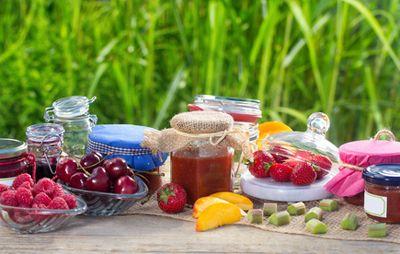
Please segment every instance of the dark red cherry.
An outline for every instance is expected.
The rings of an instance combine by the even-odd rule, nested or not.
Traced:
[[[129,170],[128,166],[125,160],[121,158],[115,158],[107,160],[104,162],[104,166],[106,170],[110,177],[114,179],[118,179],[120,177],[128,174]]]
[[[69,183],[71,176],[77,172],[78,172],[78,165],[73,159],[64,157],[59,160],[56,167],[56,174],[60,180],[61,179],[63,182],[68,183]]]
[[[114,192],[120,194],[132,194],[136,193],[139,189],[139,187],[137,183],[132,177],[128,176],[123,176],[119,178],[118,179],[114,184]]]
[[[95,167],[100,166],[100,163],[102,159],[102,155],[97,152],[91,152],[82,157],[80,164],[86,171],[92,172],[92,171]]]
[[[110,179],[104,167],[99,166],[94,169],[90,177],[88,177],[85,183],[86,187],[86,189],[94,191],[107,192],[109,191],[110,187]]]
[[[87,178],[87,177],[84,173],[80,172],[76,172],[78,173],[73,174],[70,179],[69,186],[74,188],[81,189],[85,189],[85,185]]]

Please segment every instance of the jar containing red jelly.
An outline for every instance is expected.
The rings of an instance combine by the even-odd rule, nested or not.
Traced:
[[[160,132],[151,132],[145,133],[144,141],[142,145],[153,150],[157,150],[165,152],[171,152],[171,182],[176,183],[184,187],[187,193],[187,200],[188,204],[192,204],[199,198],[221,191],[232,191],[233,183],[233,162],[234,150],[242,150],[246,158],[251,154],[248,133],[241,128],[234,126],[234,122],[233,117],[225,113],[210,111],[196,111],[192,112],[181,113],[173,117],[170,122],[172,128],[164,130]]]
[[[17,176],[23,173],[31,173],[35,167],[35,160],[34,155],[27,153],[27,147],[25,143],[21,141],[13,139],[0,138],[0,183],[10,186],[12,185],[12,183]]]
[[[40,179],[44,177],[51,178],[55,175],[56,164],[62,153],[63,137],[64,132],[64,128],[59,124],[47,123],[42,123],[38,124],[32,125],[27,128],[26,135],[27,139],[26,140],[29,152],[35,155],[36,159],[36,163],[37,167],[36,174],[37,179]]]
[[[379,164],[366,168],[363,172],[363,178],[365,181],[364,204],[364,210],[369,217],[377,221],[387,223],[400,223],[400,164]]]

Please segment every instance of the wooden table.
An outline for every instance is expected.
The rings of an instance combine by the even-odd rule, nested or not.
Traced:
[[[0,253],[91,253],[110,253],[167,252],[171,253],[188,252],[224,252],[233,253],[256,252],[279,253],[374,253],[400,253],[400,245],[374,242],[330,240],[305,236],[280,234],[237,225],[228,226],[211,231],[199,233],[195,233],[193,223],[152,216],[140,215],[105,217],[100,218],[80,217],[61,230],[55,232],[31,235],[20,235],[13,232],[4,226],[0,227]]]

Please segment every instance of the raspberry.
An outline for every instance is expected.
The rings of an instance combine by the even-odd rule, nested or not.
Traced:
[[[29,190],[23,187],[19,187],[16,192],[15,196],[19,206],[22,207],[31,207],[31,206],[33,199],[32,192]]]
[[[32,182],[26,181],[22,183],[18,188],[25,188],[31,191],[32,190],[32,186],[34,186],[30,183]]]
[[[27,173],[23,173],[25,174],[22,174],[18,176],[14,179],[12,187],[16,190],[20,185],[27,181],[28,182],[33,186],[34,183],[32,177]]]
[[[50,209],[56,209],[67,210],[69,209],[68,205],[65,200],[61,197],[55,197],[51,202],[48,207]]]
[[[42,193],[37,194],[34,199],[33,202],[34,205],[43,205],[47,207],[50,203],[52,201],[51,199],[46,193],[42,192]]]
[[[64,196],[64,191],[60,184],[55,183],[54,186],[53,193],[52,191],[51,197],[53,198],[57,197],[61,197]]]
[[[9,186],[2,184],[0,184],[0,194],[5,191],[9,189]]]
[[[45,192],[47,195],[51,196],[54,188],[55,182],[48,178],[41,178],[33,187],[33,191],[35,194],[36,195],[42,192]]]
[[[0,204],[6,205],[9,206],[18,206],[18,202],[16,198],[16,191],[14,190],[8,190],[3,192],[2,191],[0,198]]]
[[[71,194],[65,194],[63,197],[63,198],[66,202],[69,208],[69,209],[73,209],[77,207],[77,202],[75,196]]]
[[[32,208],[41,209],[47,209],[47,206],[44,204],[40,204],[34,203],[32,206]]]

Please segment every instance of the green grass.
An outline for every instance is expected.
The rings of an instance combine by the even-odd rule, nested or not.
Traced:
[[[400,6],[398,0],[325,0],[244,0],[240,1],[218,0],[202,1],[156,0],[152,1],[92,0],[32,0],[1,0],[0,5],[0,136],[24,139],[26,126],[43,121],[44,108],[58,98],[73,95],[98,96],[91,110],[100,117],[99,123],[132,123],[162,128],[167,127],[169,118],[177,112],[183,111],[196,94],[204,93],[261,99],[263,107],[263,120],[275,119],[285,121],[295,129],[304,130],[307,116],[314,111],[326,111],[333,121],[329,137],[337,144],[356,139],[367,138],[385,126],[400,135],[400,104],[398,100],[400,89]]]

